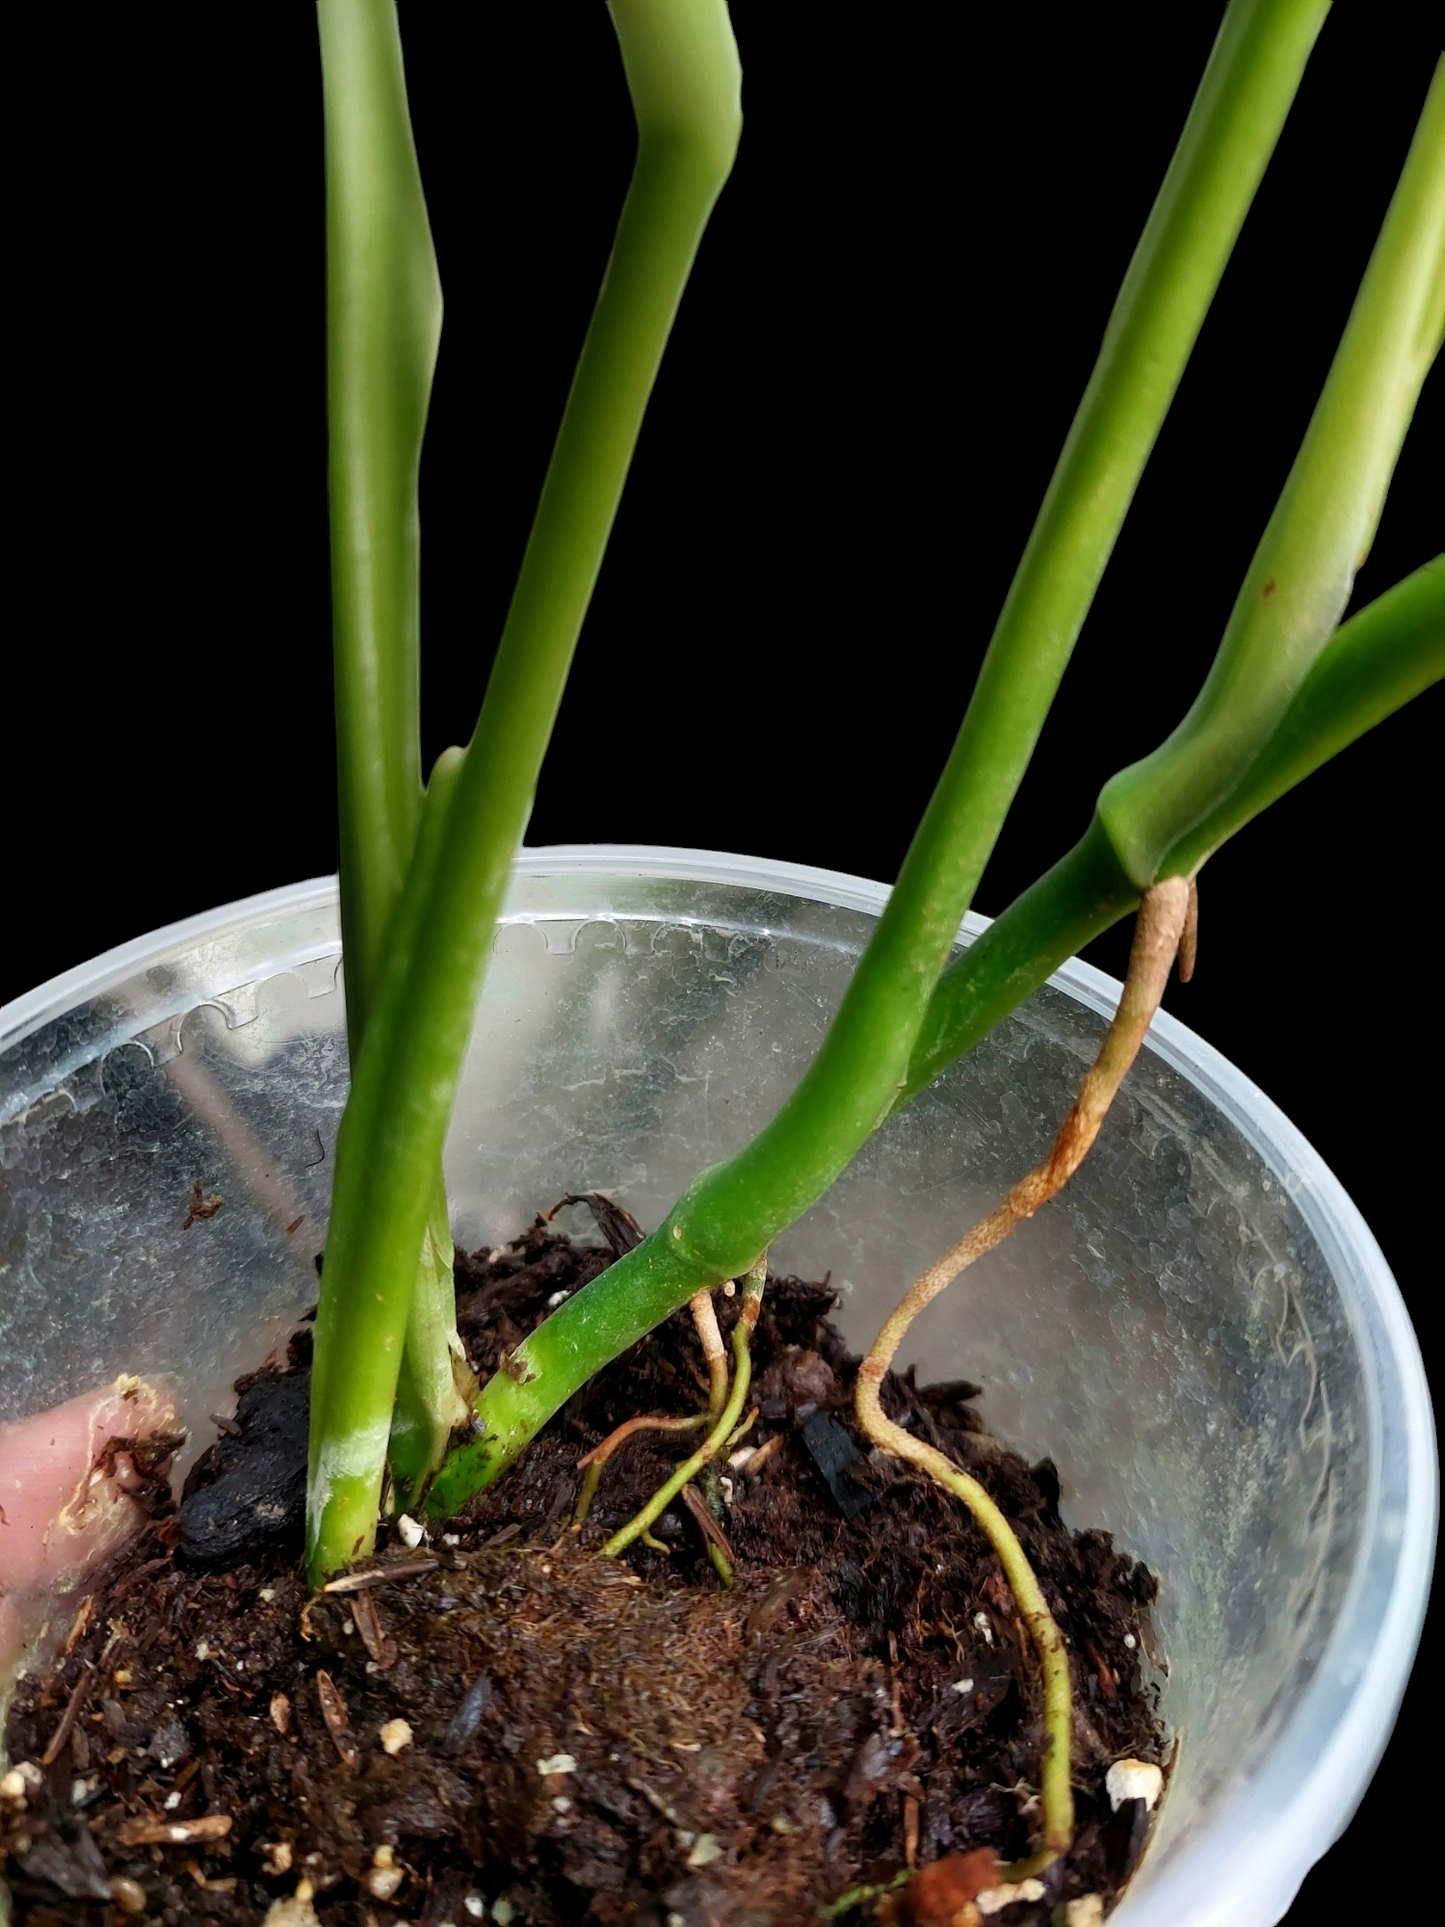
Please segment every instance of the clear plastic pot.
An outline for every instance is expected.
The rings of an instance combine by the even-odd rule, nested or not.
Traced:
[[[1169,1667],[1163,1702],[1182,1749],[1151,1852],[1116,1917],[1123,1927],[1269,1927],[1351,1815],[1388,1735],[1422,1624],[1437,1496],[1430,1407],[1413,1332],[1375,1241],[1322,1162],[1273,1106],[1209,1047],[1163,1016],[1087,1164],[1066,1192],[931,1310],[914,1335],[926,1377],[980,1380],[991,1428],[1025,1452],[1057,1459],[1072,1521],[1106,1527],[1164,1577],[1157,1619]],[[196,1427],[312,1297],[346,1068],[334,883],[328,879],[260,896],[127,945],[11,1005],[0,1020],[0,1418],[36,1410],[125,1370],[179,1380]],[[886,892],[876,884],[790,866],[664,848],[527,851],[519,862],[450,1139],[447,1169],[460,1241],[499,1241],[565,1192],[600,1187],[655,1222],[696,1167],[724,1156],[770,1115],[815,1046]],[[1076,963],[869,1145],[832,1193],[776,1246],[781,1267],[834,1277],[851,1337],[866,1342],[902,1286],[1043,1151],[1071,1098],[1117,986]],[[180,1230],[194,1181],[226,1200],[215,1217]]]

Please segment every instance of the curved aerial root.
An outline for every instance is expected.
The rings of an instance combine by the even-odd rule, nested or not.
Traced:
[[[601,1547],[602,1555],[614,1558],[649,1530],[667,1506],[728,1443],[741,1419],[751,1379],[751,1335],[758,1320],[766,1278],[766,1252],[759,1257],[746,1276],[739,1313],[732,1335],[734,1366],[732,1385],[722,1410],[698,1450],[673,1473],[632,1519]]]
[[[576,1461],[577,1468],[585,1473],[574,1509],[573,1524],[578,1527],[585,1523],[606,1465],[615,1452],[631,1437],[642,1431],[681,1433],[698,1429],[707,1422],[707,1413],[675,1418],[638,1416],[625,1421],[595,1447]]]
[[[1141,900],[1127,974],[1117,1012],[1047,1159],[1013,1187],[1001,1204],[916,1280],[884,1326],[858,1372],[854,1404],[861,1429],[875,1444],[925,1471],[969,1509],[997,1555],[1038,1653],[1043,1676],[1045,1750],[1041,1774],[1042,1851],[1024,1866],[1010,1870],[1014,1877],[1039,1870],[1068,1848],[1074,1831],[1071,1768],[1071,1682],[1065,1643],[1016,1534],[982,1486],[937,1450],[898,1427],[883,1413],[879,1394],[884,1377],[912,1321],[968,1266],[992,1249],[1061,1189],[1086,1156],[1155,1014],[1192,911],[1192,885],[1180,877],[1154,885]]]

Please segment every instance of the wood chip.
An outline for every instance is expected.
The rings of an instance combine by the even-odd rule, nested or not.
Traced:
[[[63,1653],[67,1658],[71,1655],[88,1626],[94,1611],[95,1595],[90,1593],[82,1602],[73,1620],[64,1642]]]
[[[232,1830],[232,1816],[221,1813],[212,1813],[185,1820],[168,1820],[163,1817],[143,1814],[123,1823],[117,1835],[121,1845],[189,1845],[222,1839]]]
[[[705,1541],[718,1547],[730,1565],[736,1564],[736,1556],[722,1527],[712,1513],[701,1493],[695,1486],[689,1483],[683,1486],[680,1495],[685,1506],[702,1535]]]
[[[447,1729],[443,1743],[445,1752],[453,1756],[463,1752],[477,1731],[494,1691],[490,1677],[482,1674],[473,1684],[463,1698]]]
[[[401,1580],[423,1575],[438,1569],[439,1561],[431,1556],[400,1562],[388,1567],[370,1571],[345,1574],[324,1584],[322,1592],[329,1595],[350,1594],[396,1580]]]
[[[96,1676],[97,1668],[92,1665],[84,1668],[70,1696],[40,1761],[42,1767],[50,1767],[59,1756],[69,1737]]]
[[[233,1876],[212,1879],[207,1876],[195,1860],[191,1859],[183,1863],[183,1869],[203,1891],[219,1893],[232,1893],[238,1884],[237,1878]]]
[[[386,1635],[376,1604],[369,1590],[358,1590],[350,1596],[350,1609],[355,1626],[372,1661],[382,1670],[388,1669],[396,1663],[398,1652],[396,1641]]]
[[[763,1442],[753,1453],[747,1464],[747,1470],[750,1477],[758,1476],[784,1443],[786,1435],[779,1433]]]
[[[359,1748],[351,1733],[349,1717],[343,1698],[326,1670],[318,1669],[316,1676],[316,1687],[323,1718],[339,1756],[347,1767],[354,1770],[359,1760]]]

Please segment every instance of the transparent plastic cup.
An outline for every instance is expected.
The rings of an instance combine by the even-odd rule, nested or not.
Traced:
[[[1389,1734],[1423,1618],[1435,1529],[1435,1457],[1428,1395],[1410,1322],[1373,1237],[1319,1158],[1266,1098],[1183,1026],[1162,1015],[1092,1155],[1065,1193],[926,1314],[911,1340],[925,1377],[978,1380],[991,1429],[1026,1453],[1057,1460],[1071,1523],[1104,1527],[1163,1576],[1157,1621],[1168,1668],[1162,1703],[1182,1746],[1149,1855],[1115,1917],[1123,1927],[1270,1927],[1351,1815]],[[335,882],[325,879],[254,898],[128,944],[0,1012],[0,1419],[40,1409],[127,1370],[172,1379],[197,1430],[313,1296],[346,1063]],[[787,865],[668,849],[581,848],[524,852],[499,935],[446,1157],[459,1242],[504,1240],[565,1193],[600,1188],[655,1223],[696,1168],[725,1156],[770,1116],[814,1049],[887,892],[873,883]],[[831,1194],[774,1247],[778,1267],[833,1279],[850,1339],[866,1343],[903,1285],[1042,1153],[1072,1098],[1118,986],[1076,962],[868,1145]],[[181,1230],[193,1182],[225,1200],[214,1217]]]

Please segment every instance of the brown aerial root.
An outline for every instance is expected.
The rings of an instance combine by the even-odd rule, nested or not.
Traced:
[[[699,1429],[708,1423],[708,1412],[677,1418],[637,1416],[625,1421],[595,1447],[575,1462],[584,1475],[574,1510],[573,1525],[579,1527],[585,1523],[607,1463],[617,1450],[631,1437],[642,1431],[678,1433]]]
[[[1197,958],[1198,940],[1199,898],[1196,878],[1192,877],[1188,879],[1189,899],[1178,951],[1178,973],[1180,983],[1188,983],[1194,974]]]
[[[877,1446],[925,1471],[967,1507],[993,1546],[1035,1645],[1043,1673],[1045,1750],[1041,1772],[1042,1851],[1008,1872],[1014,1880],[1036,1872],[1069,1848],[1074,1820],[1071,1775],[1071,1680],[1064,1639],[1014,1531],[982,1486],[933,1447],[907,1433],[885,1416],[879,1399],[882,1382],[912,1321],[966,1268],[997,1245],[1059,1191],[1077,1169],[1093,1143],[1114,1098],[1142,1044],[1190,921],[1195,898],[1192,883],[1176,877],[1152,886],[1141,899],[1127,973],[1118,1009],[1047,1160],[1018,1181],[999,1206],[917,1279],[886,1322],[859,1370],[854,1404],[861,1429]]]

